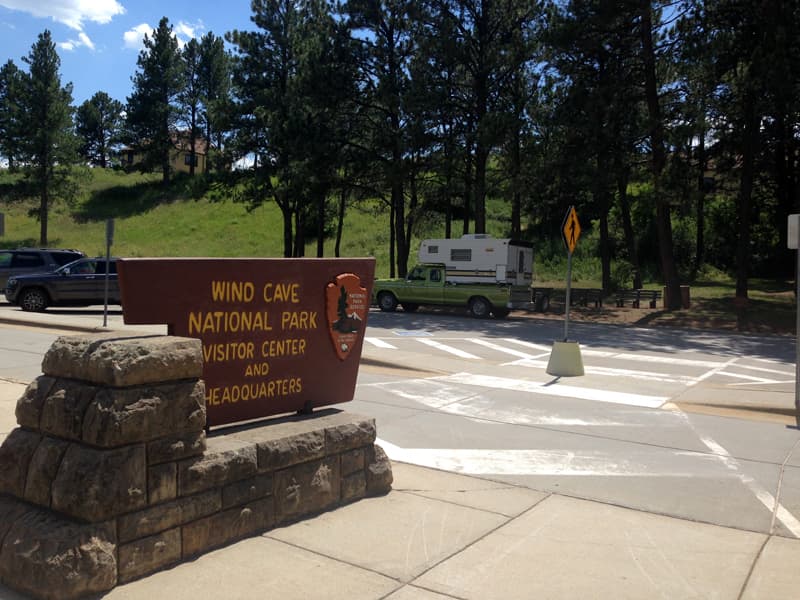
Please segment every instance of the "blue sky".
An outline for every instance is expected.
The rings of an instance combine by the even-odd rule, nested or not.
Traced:
[[[181,45],[193,37],[199,38],[210,30],[219,36],[232,29],[252,29],[250,0],[38,0],[0,0],[0,65],[11,59],[22,70],[27,71],[27,65],[21,60],[28,55],[39,34],[49,28],[61,61],[61,85],[72,82],[74,105],[79,105],[100,90],[124,103],[131,92],[131,78],[136,71],[136,62],[144,33],[151,33],[162,17],[167,16]]]

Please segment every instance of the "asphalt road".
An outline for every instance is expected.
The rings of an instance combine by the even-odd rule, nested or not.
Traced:
[[[486,321],[439,313],[388,314],[372,311],[369,318],[355,399],[341,408],[375,417],[381,442],[392,459],[607,502],[637,509],[755,531],[800,538],[800,433],[794,425],[794,339],[766,337],[572,323],[569,336],[579,342],[586,373],[583,377],[553,377],[545,372],[552,342],[563,334],[562,322],[525,317]],[[0,324],[0,378],[31,380],[51,340],[71,325],[96,327],[97,310],[43,314],[40,324],[56,330]],[[12,307],[0,306],[0,321],[13,320]],[[112,318],[112,327],[123,327]]]
[[[363,354],[380,367],[362,369],[356,396],[349,409],[375,416],[384,447],[393,459],[622,505],[711,523],[800,537],[800,434],[794,426],[794,343],[791,339],[572,323],[570,337],[580,342],[586,375],[577,378],[554,377],[545,373],[553,340],[562,336],[563,322],[519,317],[501,321],[479,321],[452,315],[372,312]]]

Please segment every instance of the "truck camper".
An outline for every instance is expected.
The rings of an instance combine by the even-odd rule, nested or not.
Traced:
[[[420,263],[411,270],[405,279],[377,279],[373,288],[373,300],[382,311],[393,312],[399,304],[406,312],[413,312],[421,305],[445,305],[466,307],[472,316],[504,318],[513,309],[532,309],[533,250],[532,243],[508,239],[498,239],[482,234],[472,234],[456,239],[428,239],[421,243],[418,255]]]
[[[529,242],[510,239],[500,239],[484,234],[465,234],[461,238],[449,239],[429,239],[421,242],[418,255],[419,263],[441,263],[446,266],[446,279],[453,283],[503,283],[513,285],[531,286],[533,278],[533,245]]]

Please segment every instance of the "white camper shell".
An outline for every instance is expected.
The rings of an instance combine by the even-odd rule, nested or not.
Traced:
[[[446,268],[446,281],[454,283],[498,283],[530,286],[533,278],[533,248],[530,242],[508,239],[497,239],[485,234],[465,234],[461,238],[451,239],[429,239],[421,242],[418,257],[420,263],[443,263]]]

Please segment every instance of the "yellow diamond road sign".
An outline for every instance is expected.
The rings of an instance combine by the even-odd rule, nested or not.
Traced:
[[[562,226],[562,236],[570,254],[574,252],[578,240],[580,236],[581,230],[576,211],[573,205],[568,210]]]

